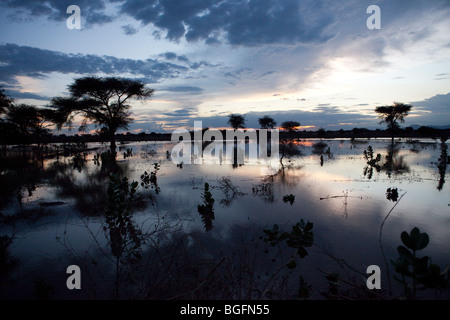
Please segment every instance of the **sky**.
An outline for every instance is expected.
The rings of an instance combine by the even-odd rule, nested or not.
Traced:
[[[258,128],[258,118],[268,114],[280,125],[284,121],[297,120],[305,130],[333,130],[359,128],[383,128],[374,112],[375,107],[400,102],[414,105],[403,126],[415,125],[450,126],[450,0],[419,1],[333,0],[24,0],[1,0],[0,5],[0,84],[16,102],[46,107],[55,96],[68,96],[68,87],[74,80],[85,76],[118,77],[140,80],[156,91],[150,100],[130,102],[133,119],[129,132],[171,132],[177,128],[192,128],[195,121],[202,121],[203,127],[226,128],[229,114],[244,114],[248,128]],[[80,7],[80,29],[68,28],[67,21],[74,12],[66,10],[71,4]],[[380,9],[378,21],[374,11],[367,9],[374,4]],[[367,26],[379,21],[379,30]]]

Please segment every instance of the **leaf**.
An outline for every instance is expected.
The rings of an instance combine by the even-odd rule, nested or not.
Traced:
[[[290,269],[294,269],[296,266],[297,265],[294,259],[291,259],[287,264],[286,266]]]
[[[301,248],[298,248],[297,252],[300,257],[303,258],[308,255],[308,253],[303,247],[299,247]]]
[[[313,226],[313,223],[309,222],[308,221],[305,227],[304,226],[304,231],[305,233],[312,230]]]
[[[415,270],[416,274],[426,274],[428,271],[428,265],[429,257],[427,256],[425,256],[419,259],[416,259],[416,263]]]
[[[427,233],[421,233],[418,240],[416,244],[416,250],[421,250],[425,248],[428,244],[429,242],[429,237]]]
[[[401,239],[403,243],[407,247],[413,250],[414,250],[414,246],[411,238],[409,234],[405,231],[404,230],[401,234]]]
[[[406,259],[407,261],[408,262],[412,264],[413,262],[414,264],[414,259],[413,255],[408,249],[403,246],[399,246],[397,249],[398,252],[401,257]]]

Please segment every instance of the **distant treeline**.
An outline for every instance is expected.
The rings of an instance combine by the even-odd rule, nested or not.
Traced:
[[[380,129],[372,130],[364,128],[354,128],[351,130],[345,130],[341,129],[335,131],[320,129],[316,131],[300,131],[290,132],[280,131],[280,139],[289,138],[299,139],[304,138],[344,138],[348,139],[367,138],[391,138],[391,132],[388,130],[382,130]],[[427,126],[423,126],[416,129],[411,127],[407,127],[403,129],[398,129],[395,135],[396,138],[427,138],[438,139],[442,137],[450,137],[450,129],[437,129]],[[45,144],[52,143],[58,143],[101,142],[108,143],[108,139],[97,134],[81,134],[69,135],[63,134],[55,135],[49,133],[41,143]],[[171,141],[171,133],[136,133],[126,132],[115,135],[117,142],[153,141]],[[8,137],[11,139],[5,144],[10,145],[22,143],[24,141],[15,141],[14,137]],[[38,143],[38,139],[30,136],[26,144],[34,144]],[[226,130],[221,130],[223,137],[226,137]],[[193,131],[190,136],[193,137]],[[261,129],[256,129],[257,132]]]

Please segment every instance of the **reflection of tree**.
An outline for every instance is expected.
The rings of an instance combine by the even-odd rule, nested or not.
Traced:
[[[215,218],[213,206],[215,201],[210,191],[209,190],[209,184],[205,183],[204,191],[202,197],[203,201],[203,205],[198,205],[198,212],[200,215],[206,231],[210,231],[213,227],[212,222]]]
[[[274,182],[278,182],[283,185],[296,185],[299,181],[301,178],[301,172],[302,166],[295,166],[295,165],[291,163],[288,165],[281,164],[281,168],[273,175],[274,179]]]
[[[399,155],[400,147],[398,144],[391,143],[387,150],[386,161],[383,165],[382,170],[386,171],[389,178],[391,179],[392,173],[397,174],[402,174],[406,172],[409,172],[409,168],[408,164],[404,161],[404,157]]]
[[[279,147],[279,151],[281,156],[280,158],[280,162],[283,167],[283,162],[284,158],[291,159],[291,158],[301,156],[302,154],[301,150],[300,150],[298,145],[296,144],[292,138],[287,138],[289,139],[281,139]]]
[[[252,189],[253,195],[257,196],[263,199],[268,202],[273,202],[274,200],[274,175],[270,175],[263,178],[260,183],[252,187]]]
[[[138,184],[138,182],[134,182],[130,183],[126,177],[120,179],[118,175],[111,175],[108,187],[105,208],[104,207],[106,225],[105,230],[107,233],[108,243],[111,248],[111,251],[116,260],[115,298],[119,296],[119,286],[122,265],[131,265],[137,262],[141,259],[142,233],[135,225],[132,220],[132,205]]]
[[[80,178],[70,164],[59,162],[54,162],[47,168],[46,173],[50,182],[57,187],[57,196],[65,198],[71,198],[75,200],[75,207],[79,212],[83,214],[96,216],[100,214],[104,203],[106,202],[105,196],[110,172],[106,170],[106,166],[114,166],[116,171],[114,172],[120,176],[124,176],[128,170],[127,162],[113,165],[110,161],[107,165],[103,166],[103,157],[101,170],[90,171],[85,167],[83,170],[84,175]]]
[[[443,188],[444,183],[445,185],[445,178],[447,167],[447,166],[450,162],[450,157],[448,154],[447,150],[448,148],[446,143],[447,139],[447,138],[443,137],[442,139],[441,137],[441,146],[440,144],[441,152],[440,157],[439,157],[437,165],[439,172],[439,180],[437,188],[440,192]]]
[[[364,169],[364,175],[365,177],[366,175],[369,180],[373,177],[373,171],[375,168],[377,172],[380,172],[381,168],[379,164],[378,164],[381,159],[381,154],[377,154],[374,158],[374,154],[372,146],[369,145],[367,149],[363,152],[364,157],[367,163],[366,167]]]
[[[245,151],[240,148],[237,147],[237,142],[236,138],[234,142],[233,153],[233,161],[232,168],[235,169],[244,165],[243,160]],[[239,161],[238,162],[238,157],[241,160]]]
[[[291,163],[289,165],[285,165],[281,162],[281,167],[275,174],[264,177],[259,184],[252,186],[252,192],[254,196],[257,196],[268,202],[274,202],[274,186],[276,182],[282,185],[289,185],[293,186],[297,184],[301,178],[302,172],[302,166],[296,166]]]
[[[333,155],[330,148],[327,144],[322,141],[320,141],[312,145],[312,147],[313,149],[312,154],[319,155],[320,157],[320,165],[323,166],[324,160],[323,154],[324,156],[325,154],[328,158],[329,159],[333,159]],[[324,149],[327,148],[326,150]]]
[[[227,207],[231,205],[232,201],[238,196],[241,196],[245,194],[239,190],[232,182],[229,177],[223,177],[218,181],[219,185],[217,188],[223,191],[225,196],[225,198],[221,200],[220,199],[220,203]]]
[[[6,235],[2,236],[0,236],[0,280],[1,278],[0,284],[3,283],[3,278],[7,277],[17,264],[17,260],[11,257],[9,251],[9,247],[12,243],[13,242],[13,238]]]
[[[36,189],[38,184],[42,181],[44,175],[40,167],[40,164],[36,161],[32,161],[21,157],[17,158],[13,157],[5,158],[0,160],[0,208],[6,206],[9,202],[15,198],[19,205],[19,213],[23,213],[23,199],[27,197],[31,197]]]

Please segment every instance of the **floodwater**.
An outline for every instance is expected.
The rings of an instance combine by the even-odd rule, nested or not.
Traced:
[[[325,299],[327,295],[348,296],[358,299],[368,298],[366,284],[368,265],[380,266],[381,291],[386,298],[405,296],[404,286],[393,277],[401,278],[390,261],[398,258],[397,246],[402,245],[400,234],[416,227],[429,235],[429,245],[417,252],[417,256],[428,256],[443,269],[450,264],[450,200],[448,171],[442,159],[449,145],[438,140],[398,141],[392,146],[390,140],[377,139],[335,140],[302,139],[295,144],[302,155],[283,159],[283,164],[268,169],[266,164],[254,162],[241,165],[210,163],[177,165],[170,160],[170,153],[175,144],[168,142],[139,142],[120,145],[117,160],[119,176],[138,183],[127,217],[127,226],[114,234],[114,227],[105,217],[109,180],[108,173],[96,159],[108,146],[90,143],[85,154],[54,157],[27,164],[27,168],[6,164],[2,165],[2,193],[0,234],[2,238],[2,266],[0,296],[4,299],[110,299],[297,299],[307,292],[310,299]],[[269,245],[264,229],[271,229],[276,223],[280,230],[288,232],[301,220],[313,223],[313,245],[305,247],[308,254],[302,258],[284,240],[273,246]],[[81,289],[69,290],[66,285],[68,265],[79,265],[81,272]],[[426,288],[417,292],[417,298],[449,299],[448,293]],[[339,292],[331,291],[330,274],[339,275]],[[374,159],[380,153],[379,161],[370,163],[363,155],[371,146]],[[398,190],[397,202],[386,198],[387,188]],[[294,254],[296,265],[292,270],[286,266]],[[209,186],[210,197],[206,196],[205,183]],[[117,202],[111,206],[119,211]]]

